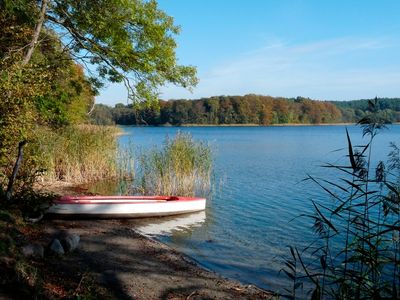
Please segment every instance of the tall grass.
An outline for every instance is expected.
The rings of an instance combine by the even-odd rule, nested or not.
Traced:
[[[349,133],[346,131],[347,145],[347,164],[328,164],[324,166],[337,172],[336,182],[310,176],[308,178],[332,199],[331,203],[318,203],[313,201],[314,213],[310,216],[314,222],[313,228],[317,238],[311,246],[301,250],[291,246],[291,258],[286,261],[285,273],[292,279],[293,285],[286,297],[292,299],[298,297],[304,283],[308,281],[313,287],[309,295],[311,299],[400,299],[400,243],[399,239],[400,225],[400,150],[395,144],[391,144],[392,150],[388,156],[387,162],[380,161],[373,165],[373,150],[375,138],[381,129],[385,128],[385,120],[378,118],[376,112],[376,102],[370,101],[370,114],[357,123],[363,128],[363,135],[369,139],[365,145],[353,146]],[[305,256],[314,258],[306,261]]]
[[[35,138],[28,148],[27,165],[36,165],[42,169],[42,180],[47,182],[64,181],[71,183],[79,183],[90,182],[108,178],[119,178],[133,175],[133,158],[127,153],[118,151],[117,137],[118,131],[117,127],[112,127],[88,125],[66,127],[59,131],[55,131],[44,128],[38,128],[35,132]]]
[[[139,180],[139,191],[144,194],[189,196],[200,195],[205,195],[210,191],[212,166],[212,154],[209,146],[203,143],[195,141],[189,134],[183,133],[178,133],[173,139],[167,137],[162,148],[153,148],[146,152],[141,154],[139,158],[139,175],[137,179]]]

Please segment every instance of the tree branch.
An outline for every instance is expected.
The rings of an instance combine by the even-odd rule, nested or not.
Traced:
[[[47,6],[48,0],[42,0],[40,13],[38,21],[35,27],[35,28],[31,43],[29,45],[28,50],[23,60],[22,64],[23,66],[27,64],[30,60],[39,37],[44,20],[46,13]]]

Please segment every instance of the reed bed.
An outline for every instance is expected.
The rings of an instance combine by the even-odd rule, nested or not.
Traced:
[[[373,150],[375,138],[379,131],[385,128],[385,121],[376,114],[376,102],[370,101],[370,114],[357,123],[363,128],[363,135],[368,138],[367,144],[354,146],[348,132],[346,132],[348,146],[346,158],[347,162],[340,164],[327,164],[323,166],[337,172],[337,180],[333,181],[309,176],[308,179],[318,185],[333,202],[313,201],[314,214],[309,216],[314,222],[313,228],[317,239],[305,249],[290,248],[291,258],[286,261],[284,271],[292,281],[292,286],[285,296],[290,299],[305,298],[303,287],[312,286],[308,294],[311,299],[400,299],[400,148],[395,144],[391,144],[392,149],[386,162],[373,163]]]
[[[115,178],[132,177],[134,172],[133,161],[133,156],[128,153],[119,151],[117,142],[118,128],[110,126],[80,125],[78,126],[73,126],[57,131],[50,130],[46,128],[38,128],[35,132],[34,142],[30,143],[28,150],[29,152],[27,164],[39,166],[42,170],[41,180],[46,182],[63,181],[71,183],[82,183]]]
[[[201,142],[195,141],[190,134],[179,132],[175,137],[171,138],[167,137],[161,149],[155,147],[140,155],[138,161],[138,175],[137,188],[141,194],[171,195],[190,196],[200,195],[204,196],[210,193],[212,168],[212,155],[210,147],[206,144]]]

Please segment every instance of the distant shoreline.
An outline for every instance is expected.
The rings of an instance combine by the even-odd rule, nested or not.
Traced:
[[[128,125],[116,124],[116,126],[131,127],[288,127],[292,126],[295,127],[318,126],[338,126],[351,125],[355,125],[355,123],[325,123],[313,124],[291,123],[283,123],[281,124],[271,124],[267,125],[253,124],[185,124],[175,125],[169,124],[147,125]]]
[[[184,124],[176,126],[178,127],[280,127],[299,126],[335,126],[350,125],[354,125],[354,123],[322,123],[314,124],[308,123],[310,124],[294,123],[284,123],[280,124],[270,124],[266,125],[254,124]]]
[[[315,124],[307,123],[283,123],[281,124],[271,124],[267,125],[253,124],[186,124],[174,125],[170,124],[148,125],[128,125],[116,124],[116,126],[133,127],[292,127],[290,126],[296,127],[300,127],[323,126],[337,126],[356,125],[356,123],[319,123]],[[395,122],[387,125],[399,125],[399,122]]]

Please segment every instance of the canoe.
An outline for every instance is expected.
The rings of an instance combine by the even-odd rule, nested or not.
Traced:
[[[56,200],[46,213],[47,216],[60,217],[85,218],[132,218],[147,217],[164,216],[182,214],[205,210],[206,202],[206,198],[184,197],[152,196],[64,196]]]

